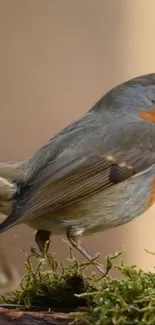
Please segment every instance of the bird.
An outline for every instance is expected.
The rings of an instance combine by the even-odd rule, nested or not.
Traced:
[[[0,225],[0,234],[19,224],[26,224],[36,231],[35,240],[39,250],[43,252],[47,241],[49,241],[51,235],[60,234],[65,234],[71,245],[77,249],[84,257],[91,261],[93,257],[81,244],[81,237],[96,233],[128,223],[149,209],[155,202],[155,73],[150,73],[130,79],[112,88],[86,113],[81,117],[67,126],[52,138],[32,156],[21,162],[4,162],[0,164],[0,174],[1,180],[5,180],[10,184],[12,193],[10,197],[6,199],[4,195],[0,193],[0,208],[6,216]],[[103,269],[99,265],[95,266],[103,273]]]

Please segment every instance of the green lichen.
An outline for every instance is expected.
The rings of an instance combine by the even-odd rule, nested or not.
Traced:
[[[72,324],[77,325],[146,325],[155,325],[155,274],[151,272],[145,272],[136,268],[135,266],[130,266],[126,265],[122,262],[115,264],[116,258],[122,254],[122,250],[114,255],[108,255],[106,259],[106,274],[103,278],[99,279],[94,275],[88,277],[84,276],[85,270],[92,264],[96,265],[96,260],[89,263],[79,263],[72,255],[72,250],[70,250],[69,261],[69,266],[65,267],[52,255],[47,252],[44,257],[38,254],[34,250],[31,255],[26,257],[26,273],[23,278],[19,289],[12,292],[7,296],[1,296],[1,303],[12,304],[16,304],[28,309],[38,306],[42,311],[45,307],[53,309],[56,308],[63,309],[67,308],[72,312],[73,320]],[[112,268],[116,268],[123,276],[122,280],[110,278],[108,273]],[[52,266],[52,270],[44,272],[43,268],[45,257],[49,259]],[[38,266],[35,271],[30,260],[35,257],[38,259]],[[76,312],[78,307],[82,307],[80,311]]]

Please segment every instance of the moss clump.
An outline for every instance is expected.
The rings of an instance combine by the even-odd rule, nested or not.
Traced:
[[[29,255],[26,254],[26,260],[25,264],[26,268],[26,272],[21,281],[19,289],[13,291],[8,295],[0,295],[0,304],[18,305],[25,309],[29,309],[38,307],[42,310],[51,308],[66,309],[73,310],[79,306],[87,306],[87,300],[84,296],[80,298],[75,295],[80,293],[90,292],[98,290],[100,285],[95,275],[87,278],[83,275],[85,269],[91,264],[93,264],[96,262],[88,263],[80,263],[73,258],[72,251],[70,248],[69,266],[65,267],[56,259],[54,255],[47,252],[45,252],[44,257],[34,251]],[[51,269],[50,271],[43,271],[44,261],[45,263],[45,258],[50,261]],[[38,261],[38,266],[35,271],[33,267],[31,261],[35,257]]]
[[[127,266],[122,262],[115,266],[115,259],[122,254],[122,250],[113,256],[109,255],[106,260],[106,276],[99,280],[95,275],[90,277],[85,277],[83,274],[86,268],[91,264],[95,264],[97,262],[87,263],[80,263],[74,259],[70,250],[70,263],[68,267],[64,267],[57,261],[53,255],[46,254],[52,265],[52,271],[42,272],[44,258],[34,252],[29,256],[27,256],[26,267],[27,271],[21,282],[20,288],[9,295],[5,297],[1,296],[1,303],[12,304],[17,304],[26,308],[31,308],[34,306],[40,306],[40,311],[44,308],[67,308],[71,311],[78,307],[85,307],[86,312],[73,312],[74,321],[71,324],[82,325],[143,325],[155,325],[155,274],[150,272],[146,272],[139,270],[134,266]],[[124,277],[122,281],[108,277],[108,272],[113,268],[117,268]],[[39,264],[35,272],[30,261],[35,255],[39,260]]]
[[[123,280],[119,280],[113,279],[103,281],[100,288],[97,292],[87,293],[78,296],[88,298],[87,302],[91,298],[90,310],[84,314],[77,313],[74,324],[83,325],[93,324],[98,325],[155,325],[155,274],[150,272],[145,272],[136,268],[136,266],[127,266],[122,262],[118,265],[112,265],[116,268],[123,274],[124,278]],[[109,261],[111,259],[108,257]]]

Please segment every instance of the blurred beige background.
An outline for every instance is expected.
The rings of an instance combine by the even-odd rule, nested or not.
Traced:
[[[105,92],[115,85],[128,79],[139,75],[155,71],[155,21],[154,17],[155,7],[155,0],[116,0],[19,0],[0,0],[0,129],[0,160],[20,160],[29,156],[62,128],[79,117],[91,107]],[[125,261],[149,269],[155,265],[155,258],[146,254],[144,247],[155,252],[155,210],[153,209],[148,213],[128,225],[82,240],[92,253],[98,251],[103,255],[120,249],[121,245],[125,244]],[[34,243],[33,231],[26,226],[19,226],[2,235],[3,239],[3,246],[7,251],[12,262],[18,266],[18,270],[22,273],[24,269],[23,263],[25,258],[19,247],[28,251]],[[67,255],[67,247],[59,237],[53,237],[52,249],[64,262]]]

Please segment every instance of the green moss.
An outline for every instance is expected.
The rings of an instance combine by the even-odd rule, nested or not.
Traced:
[[[85,269],[91,264],[95,264],[97,262],[87,263],[80,263],[74,259],[70,249],[69,267],[64,267],[58,262],[53,255],[49,255],[46,251],[46,258],[49,258],[52,265],[52,270],[47,272],[43,272],[44,259],[40,255],[35,252],[28,256],[25,264],[27,271],[23,278],[19,289],[13,292],[8,296],[1,296],[1,303],[24,305],[26,309],[35,306],[40,306],[40,309],[47,308],[67,308],[71,311],[78,307],[85,307],[86,312],[74,312],[74,320],[71,324],[84,325],[127,325],[146,325],[155,325],[155,274],[150,272],[146,272],[139,270],[134,266],[124,265],[122,261],[119,265],[114,264],[116,258],[122,254],[122,250],[113,256],[109,255],[106,260],[106,276],[100,280],[94,275],[85,278],[84,273]],[[113,268],[117,268],[124,276],[123,280],[112,279],[108,276],[108,272]],[[33,269],[31,261],[35,257],[39,260],[37,270]]]
[[[34,251],[29,255],[26,254],[26,272],[21,281],[19,289],[12,291],[8,296],[0,295],[0,304],[4,303],[9,304],[16,305],[16,304],[28,309],[39,306],[43,309],[54,308],[68,308],[70,311],[79,306],[87,306],[87,299],[83,297],[80,298],[75,295],[80,294],[86,292],[90,292],[98,290],[99,286],[96,276],[86,277],[83,275],[84,271],[90,264],[94,264],[96,262],[88,263],[80,263],[74,259],[72,255],[72,251],[70,248],[69,261],[69,266],[65,267],[58,261],[56,259],[54,255],[46,252],[44,257]],[[43,271],[45,259],[50,261],[50,264],[53,270],[47,271]],[[34,257],[38,259],[38,266],[35,271],[33,267],[31,262]]]
[[[150,272],[146,272],[139,270],[134,266],[130,266],[124,265],[122,261],[119,265],[112,265],[116,268],[123,274],[124,278],[123,280],[119,280],[113,279],[103,281],[100,288],[97,292],[91,293],[85,293],[79,296],[86,297],[88,302],[91,296],[94,299],[90,301],[92,306],[89,311],[84,314],[77,313],[76,315],[74,324],[83,325],[93,324],[98,325],[135,325],[146,325],[155,325],[155,274]]]

